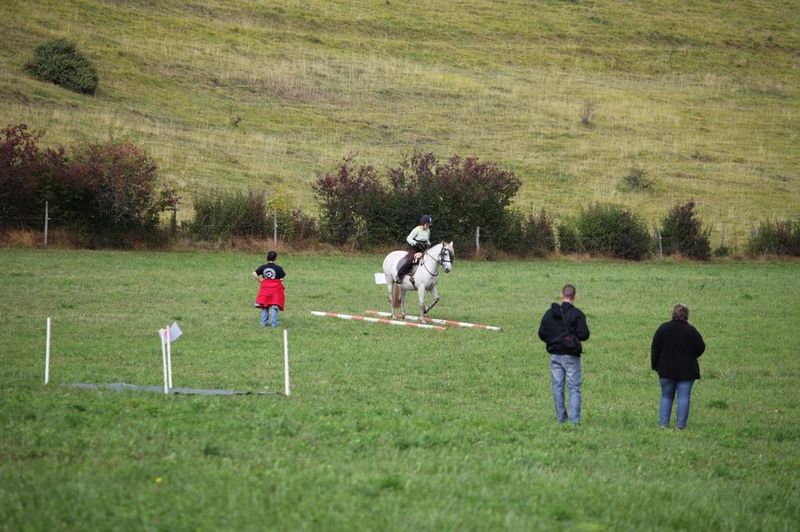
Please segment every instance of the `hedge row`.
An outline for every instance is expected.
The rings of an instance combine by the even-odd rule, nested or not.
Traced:
[[[339,164],[337,172],[327,174],[317,180],[314,187],[320,206],[320,233],[325,241],[339,245],[347,244],[357,248],[368,248],[389,243],[404,245],[403,238],[423,213],[433,214],[435,234],[455,241],[460,249],[471,249],[476,227],[481,227],[481,243],[493,249],[517,256],[544,256],[558,249],[563,253],[582,253],[634,260],[640,260],[654,253],[657,245],[642,219],[625,208],[613,205],[597,204],[584,208],[576,218],[564,220],[556,227],[552,216],[543,210],[537,215],[520,213],[510,208],[510,204],[520,185],[518,177],[493,163],[455,156],[440,162],[433,153],[414,152],[402,159],[397,167],[389,168],[382,180],[374,166],[357,166],[351,157]],[[709,232],[695,216],[693,201],[674,206],[665,216],[661,225],[662,246],[667,254],[679,254],[702,260],[710,258]]]
[[[406,234],[416,225],[422,213],[434,216],[434,238],[452,240],[468,255],[475,250],[475,228],[481,227],[480,249],[523,257],[546,256],[555,252],[640,260],[659,252],[706,261],[710,256],[709,229],[697,218],[694,201],[676,204],[666,212],[654,236],[640,216],[621,206],[592,203],[573,217],[557,219],[546,211],[522,213],[509,206],[521,183],[514,174],[493,163],[455,156],[441,162],[433,153],[413,152],[381,175],[373,166],[357,165],[352,157],[342,160],[336,171],[320,177],[314,184],[320,215],[318,220],[283,199],[256,192],[208,190],[193,197],[194,219],[181,226],[183,234],[194,240],[216,241],[239,237],[272,238],[276,221],[280,240],[297,245],[315,241],[361,249],[403,247]],[[0,138],[0,228],[40,228],[45,202],[50,202],[50,216],[58,226],[107,237],[105,244],[123,243],[125,238],[143,238],[156,234],[164,235],[161,213],[172,212],[172,236],[178,233],[174,217],[180,199],[172,186],[157,179],[157,164],[133,144],[111,142],[41,150],[38,145],[42,132],[32,132],[23,124],[5,127]],[[749,254],[800,256],[800,220],[760,222],[746,245]]]
[[[374,167],[357,165],[352,157],[341,162],[336,172],[324,175],[315,182],[314,188],[320,207],[320,234],[325,241],[339,245],[349,245],[361,249],[390,244],[403,245],[405,236],[417,223],[422,214],[432,214],[436,234],[455,241],[457,247],[465,248],[473,239],[476,227],[483,227],[485,243],[503,248],[511,245],[504,233],[518,221],[508,208],[521,183],[515,175],[493,163],[455,156],[441,162],[434,154],[415,151],[402,159],[398,165],[387,170],[383,179]]]
[[[800,219],[794,220],[782,221],[762,221],[753,232],[748,244],[748,252],[752,255],[757,255],[800,256]]]
[[[176,208],[179,199],[173,187],[157,181],[157,164],[133,144],[111,142],[41,150],[37,144],[43,132],[31,132],[24,123],[3,128],[0,140],[0,227],[40,227],[45,204],[49,203],[49,215],[62,226],[99,235],[121,235],[125,233],[152,233],[158,229],[161,212]]]

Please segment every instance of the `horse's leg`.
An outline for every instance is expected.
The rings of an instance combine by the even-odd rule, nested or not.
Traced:
[[[403,314],[398,315],[396,311],[400,308],[404,314],[403,306],[404,304],[404,292],[400,284],[394,283],[393,288],[391,301],[392,311],[392,318],[398,318],[402,319]]]
[[[395,316],[395,282],[392,280],[389,285],[389,300],[391,312],[391,317],[394,318]]]
[[[405,309],[405,298],[406,290],[402,288],[402,285],[400,288],[400,308],[401,310],[400,319],[405,319],[406,310]]]
[[[419,321],[422,323],[426,323],[427,321],[424,317],[426,312],[425,305],[424,297],[425,298],[426,289],[420,286],[418,293],[419,306],[420,310],[419,317]]]
[[[427,314],[435,305],[439,302],[440,298],[437,287],[435,284],[432,287],[431,291],[433,298],[434,298],[432,303],[427,307],[426,307],[424,312]]]

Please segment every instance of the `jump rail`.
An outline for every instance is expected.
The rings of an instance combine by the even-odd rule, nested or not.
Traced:
[[[501,331],[500,327],[495,326],[450,320],[433,318],[426,318],[426,320],[439,325],[455,327],[480,329],[494,331]],[[372,310],[366,310],[365,314],[384,317],[391,317],[391,313]],[[419,316],[406,315],[404,319],[414,321],[419,321]],[[388,320],[394,323],[404,323],[397,320]]]
[[[444,326],[424,324],[408,322],[387,319],[367,317],[363,316],[328,312],[316,311],[310,311],[312,315],[324,317],[333,317],[346,320],[361,321],[372,323],[378,323],[390,325],[406,326],[419,328],[438,330],[447,330]]]

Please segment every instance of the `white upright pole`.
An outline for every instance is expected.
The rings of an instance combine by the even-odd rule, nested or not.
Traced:
[[[171,350],[171,344],[170,331],[168,326],[166,329],[166,339],[167,361],[168,388],[169,386],[170,390],[173,386],[172,379]]]
[[[162,352],[163,378],[164,376],[164,393],[167,394],[169,393],[168,386],[167,362],[166,345],[165,339],[168,332],[162,329],[160,332]]]
[[[52,318],[48,317],[46,327],[46,348],[45,369],[44,384],[48,384],[49,382],[50,351],[51,337],[51,319]]]
[[[289,368],[288,345],[288,332],[285,328],[283,332],[284,340],[284,361],[285,373],[285,395],[288,397],[290,394],[290,387]]]

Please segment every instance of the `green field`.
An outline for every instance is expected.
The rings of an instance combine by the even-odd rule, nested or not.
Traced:
[[[287,310],[280,319],[289,332],[293,394],[283,398],[281,332],[261,329],[251,303],[258,287],[249,275],[262,258],[257,255],[211,252],[158,253],[0,250],[0,456],[0,528],[5,530],[108,529],[233,530],[413,530],[559,529],[570,530],[796,530],[800,521],[800,363],[798,264],[794,262],[705,264],[588,262],[455,262],[453,272],[441,279],[442,301],[432,315],[503,326],[502,333],[464,330],[425,331],[312,317],[308,310],[355,312],[387,306],[384,288],[372,284],[382,256],[285,256],[278,259],[287,271]],[[567,280],[575,283],[592,332],[584,357],[584,413],[581,427],[557,426],[552,411],[547,357],[535,333],[541,314]],[[691,320],[708,342],[687,431],[657,429],[658,382],[648,365],[650,336],[679,300],[691,306]],[[177,319],[185,334],[174,345],[174,385],[269,392],[263,396],[225,397],[168,396],[152,393],[75,390],[61,385],[75,382],[161,384],[160,350],[156,330]],[[50,386],[42,385],[46,319],[53,317],[53,360]]]
[[[800,214],[800,168],[797,157],[800,125],[800,18],[795,1],[783,0],[732,2],[656,0],[644,2],[540,1],[257,1],[77,0],[7,0],[0,6],[0,125],[22,122],[48,130],[47,144],[128,139],[144,147],[159,163],[162,176],[175,182],[187,198],[180,216],[191,217],[191,196],[202,187],[256,188],[315,211],[310,183],[349,153],[359,152],[359,162],[385,168],[416,147],[446,157],[456,152],[498,162],[524,180],[516,206],[570,213],[594,200],[627,204],[654,223],[674,202],[695,198],[700,216],[712,226],[715,247],[724,228],[728,245],[740,246],[758,219]],[[96,96],[82,96],[30,78],[23,69],[37,45],[51,38],[69,38],[97,65],[101,82]],[[620,190],[621,179],[633,169],[643,169],[654,186],[645,192]],[[591,128],[580,123],[586,104],[592,105]]]

